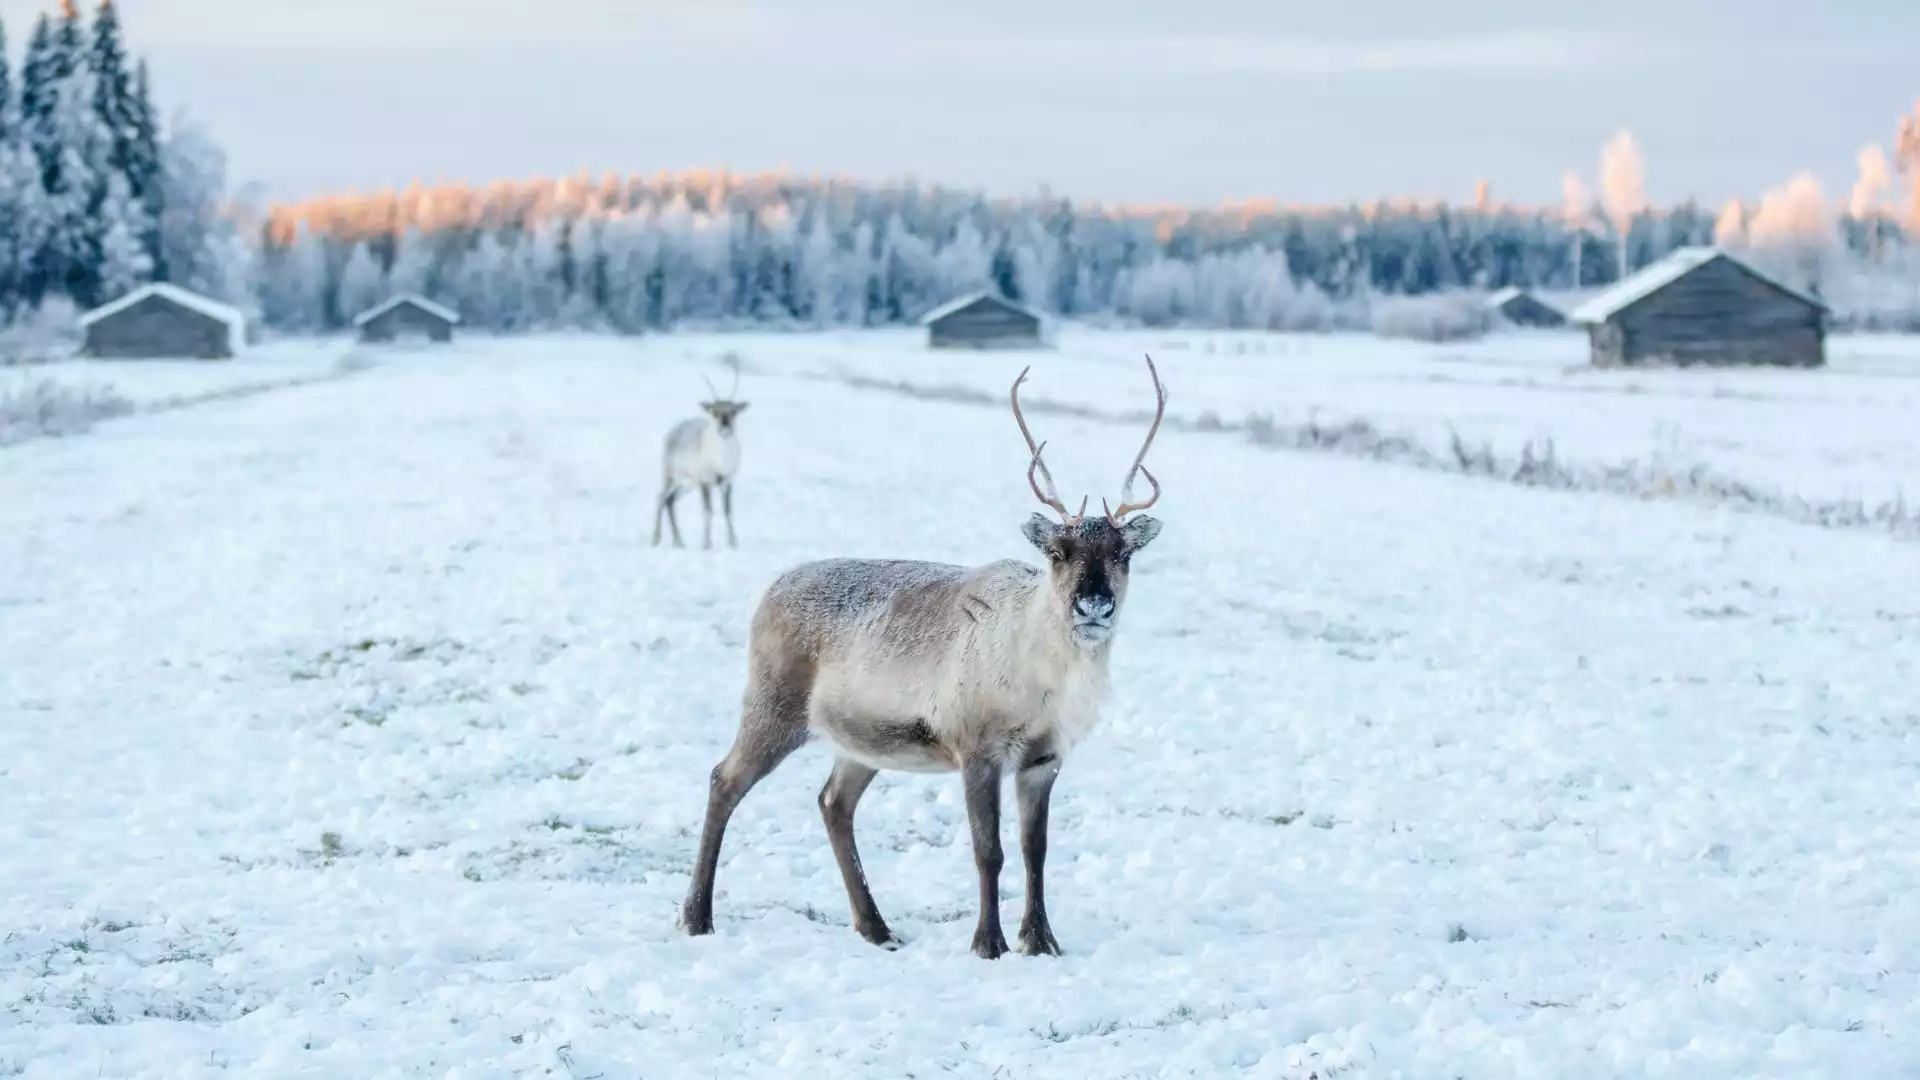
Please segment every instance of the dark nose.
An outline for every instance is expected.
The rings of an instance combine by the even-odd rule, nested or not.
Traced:
[[[1084,618],[1101,619],[1110,617],[1113,613],[1115,605],[1111,597],[1103,595],[1084,595],[1077,599],[1074,606],[1076,614]]]

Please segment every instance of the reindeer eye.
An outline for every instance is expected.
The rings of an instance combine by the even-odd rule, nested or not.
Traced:
[[[1047,550],[1047,555],[1050,561],[1054,563],[1061,563],[1065,561],[1067,557],[1066,553],[1063,549],[1056,547],[1049,547]]]

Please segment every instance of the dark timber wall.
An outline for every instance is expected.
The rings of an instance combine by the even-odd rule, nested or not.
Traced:
[[[1016,307],[991,297],[981,297],[976,301],[929,323],[929,345],[935,348],[1012,348],[1035,347],[1041,344],[1041,324],[1038,318]]]
[[[125,309],[106,316],[85,327],[82,353],[90,357],[113,359],[196,358],[201,359],[226,359],[232,357],[228,325],[219,319],[175,303],[159,295],[150,295]]]
[[[1714,258],[1589,328],[1592,360],[1597,367],[1639,364],[1820,366],[1824,364],[1824,312],[1820,308],[1768,282],[1725,257]]]

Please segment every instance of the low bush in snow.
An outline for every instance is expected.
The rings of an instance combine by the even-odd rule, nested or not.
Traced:
[[[1478,339],[1491,331],[1498,325],[1498,316],[1478,294],[1444,293],[1415,296],[1387,296],[1375,298],[1371,306],[1371,328],[1378,336],[1438,343]]]
[[[1728,476],[1704,464],[1685,466],[1663,462],[1573,462],[1562,457],[1552,439],[1528,441],[1515,453],[1503,453],[1487,442],[1472,444],[1455,431],[1444,448],[1433,447],[1414,434],[1387,430],[1361,416],[1330,422],[1313,416],[1295,424],[1276,421],[1271,415],[1255,413],[1236,423],[1207,410],[1192,418],[1167,415],[1163,423],[1168,430],[1242,435],[1263,448],[1328,452],[1421,469],[1486,478],[1522,486],[1654,498],[1688,498],[1769,514],[1811,526],[1883,530],[1899,537],[1920,539],[1920,507],[1909,506],[1901,495],[1876,504],[1860,500],[1812,499]],[[916,398],[1004,408],[1001,396],[958,385],[934,386],[841,373],[837,380],[857,388],[894,393]],[[1150,410],[1109,411],[1083,404],[1036,397],[1022,403],[1028,413],[1063,415],[1090,421],[1137,425],[1152,419]]]
[[[78,351],[81,342],[77,323],[78,311],[71,302],[61,297],[52,297],[37,308],[21,313],[10,323],[0,328],[0,366],[15,366],[50,362],[72,358]]]
[[[84,433],[97,421],[126,415],[135,411],[135,404],[110,386],[101,384],[80,386],[62,383],[52,379],[38,379],[10,389],[0,389],[0,446],[42,436],[57,436]]]

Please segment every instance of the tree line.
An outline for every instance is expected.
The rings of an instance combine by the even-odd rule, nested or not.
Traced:
[[[84,308],[116,297],[149,280],[171,280],[231,298],[246,290],[242,239],[224,215],[225,161],[217,145],[184,119],[165,135],[156,112],[147,63],[128,54],[118,9],[112,0],[101,0],[89,22],[72,0],[63,0],[57,12],[36,18],[17,69],[11,64],[4,25],[0,27],[0,320],[10,320],[51,303]]]
[[[0,26],[0,320],[55,303],[90,307],[150,280],[171,281],[240,306],[281,332],[332,332],[389,295],[415,291],[458,309],[472,326],[499,332],[568,328],[642,332],[694,326],[873,326],[901,324],[961,292],[986,288],[1067,318],[1272,330],[1366,327],[1395,299],[1521,286],[1558,292],[1599,288],[1683,245],[1722,243],[1795,285],[1821,292],[1848,323],[1920,328],[1920,111],[1901,122],[1891,158],[1872,146],[1860,156],[1861,180],[1845,204],[1830,204],[1810,177],[1798,177],[1752,204],[1649,206],[1638,146],[1623,132],[1599,154],[1597,197],[1572,173],[1559,207],[1499,203],[1484,184],[1469,205],[1391,200],[1324,208],[1255,203],[1208,209],[1145,209],[1080,202],[1047,192],[1011,199],[927,184],[699,171],[446,185],[311,199],[256,208],[229,199],[221,148],[185,118],[159,124],[146,63],[129,55],[114,0],[100,0],[89,22],[68,0],[36,20],[15,79]],[[1913,182],[1913,205],[1903,212],[1888,201],[1898,175]]]

